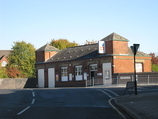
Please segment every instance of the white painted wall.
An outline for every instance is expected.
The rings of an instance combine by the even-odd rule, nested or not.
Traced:
[[[103,84],[106,85],[111,85],[112,83],[112,76],[111,63],[103,63],[102,66],[103,70],[102,68],[103,74]],[[109,72],[109,75],[105,74],[108,72]]]

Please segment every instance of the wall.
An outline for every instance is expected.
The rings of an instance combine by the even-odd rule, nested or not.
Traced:
[[[134,72],[134,60],[133,56],[114,56],[113,63],[113,73],[127,73]],[[142,57],[136,56],[136,62],[143,63],[143,72],[151,72],[151,57]]]
[[[0,79],[0,89],[16,89],[31,88],[35,88],[36,86],[36,78],[3,78],[5,79]]]

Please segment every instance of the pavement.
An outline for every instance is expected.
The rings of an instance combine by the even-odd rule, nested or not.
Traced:
[[[131,116],[135,119],[158,119],[158,92],[149,92],[151,93],[147,92],[149,93],[138,93],[136,96],[135,94],[120,96],[121,97],[116,97],[114,100],[116,104],[124,110]]]

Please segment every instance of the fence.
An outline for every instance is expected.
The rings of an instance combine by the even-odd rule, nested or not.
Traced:
[[[158,73],[142,74],[144,73],[136,75],[137,85],[158,85]],[[134,81],[135,79],[134,75],[132,74],[116,74],[118,75],[113,75],[112,80],[112,85],[126,85],[126,83],[130,81]],[[91,78],[93,79],[87,79],[86,82],[86,87],[91,86],[99,85],[103,85],[103,78],[95,78],[97,79]]]
[[[86,82],[86,87],[91,86],[99,85],[103,85],[103,79],[101,78],[95,78],[97,79],[91,78],[93,79],[87,79]]]
[[[158,75],[138,75],[136,76],[137,84],[140,85],[144,84],[149,85],[158,84]],[[134,75],[130,75],[132,76],[117,76],[117,79],[116,77],[114,78],[113,79],[114,82],[117,82],[112,84],[117,84],[117,85],[121,84],[125,84],[129,81],[134,81],[135,79]]]

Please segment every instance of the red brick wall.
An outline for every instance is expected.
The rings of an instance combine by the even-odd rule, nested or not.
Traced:
[[[36,52],[36,62],[43,62],[47,60],[58,52],[54,51],[39,51],[41,52]]]
[[[117,41],[109,40],[111,41],[106,41],[106,53],[109,54],[128,54],[128,42],[126,41]]]
[[[41,52],[36,52],[36,62],[43,62],[44,60],[44,51],[39,51]]]
[[[134,61],[133,56],[114,56],[113,63],[114,67],[113,65],[113,73],[129,73],[134,72]],[[142,62],[143,64],[143,72],[151,72],[151,62],[150,57],[136,57],[136,62]]]
[[[109,41],[106,41],[106,54],[112,54],[113,52],[113,48],[112,43],[113,45],[112,41],[113,40]]]
[[[48,59],[57,53],[56,51],[46,51],[44,52],[45,56],[44,61],[48,60]]]
[[[113,54],[128,54],[128,42],[126,41],[113,41]]]
[[[151,72],[151,60],[145,60],[144,63],[144,67],[143,65],[144,69],[144,72]]]

